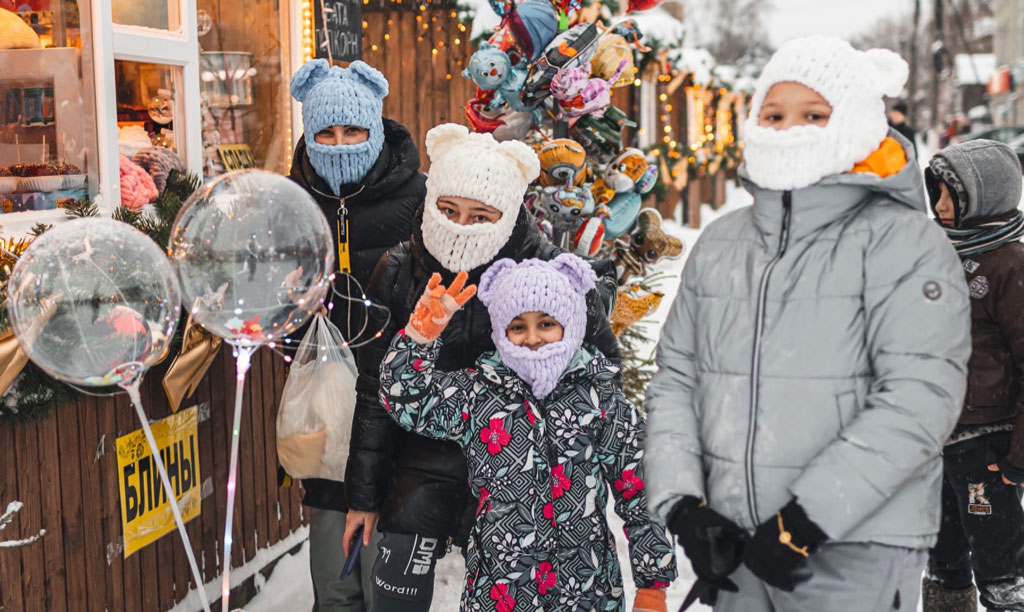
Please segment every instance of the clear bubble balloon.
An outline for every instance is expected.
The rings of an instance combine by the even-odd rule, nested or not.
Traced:
[[[211,332],[238,346],[259,346],[293,332],[321,307],[328,288],[334,263],[334,243],[326,218],[310,195],[295,183],[283,176],[259,170],[245,170],[227,173],[207,183],[188,199],[176,220],[170,239],[170,258],[177,270],[184,297],[184,304],[198,323]]]
[[[130,383],[165,356],[181,311],[180,290],[174,271],[161,248],[145,235],[128,225],[111,219],[85,218],[60,224],[35,240],[18,260],[9,280],[9,299],[12,328],[19,342],[31,360],[53,377],[72,383],[89,386],[104,386]]]

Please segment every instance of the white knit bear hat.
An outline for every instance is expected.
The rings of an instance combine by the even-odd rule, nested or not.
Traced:
[[[540,170],[539,160],[532,148],[519,141],[498,142],[489,134],[470,133],[464,125],[442,124],[431,129],[426,136],[426,150],[432,164],[427,178],[422,229],[425,249],[450,271],[470,270],[491,262],[511,236],[528,186],[538,177]],[[446,196],[459,197],[477,200],[500,211],[503,216],[496,222],[462,226],[448,219],[436,208],[438,199]]]
[[[877,149],[889,133],[883,96],[899,96],[909,74],[908,64],[897,54],[889,50],[875,49],[863,52],[855,49],[846,41],[838,38],[815,35],[789,41],[782,45],[766,65],[757,83],[744,133],[747,145],[745,155],[747,173],[760,187],[770,189],[797,189],[814,183],[826,176],[847,172]],[[757,126],[763,101],[772,86],[781,82],[795,82],[811,88],[828,101],[833,110],[827,126],[800,126],[783,131]]]

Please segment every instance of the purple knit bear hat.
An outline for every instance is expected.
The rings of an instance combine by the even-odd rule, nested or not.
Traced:
[[[510,259],[503,259],[496,262],[484,273],[479,284],[477,295],[488,309],[492,326],[492,339],[503,361],[530,386],[536,398],[543,398],[553,391],[562,375],[581,346],[585,335],[587,316],[586,294],[595,287],[596,275],[590,266],[579,257],[565,252],[549,262],[531,258],[518,263]],[[506,332],[509,323],[520,314],[534,311],[545,312],[564,327],[563,339],[534,350],[514,345],[507,337]]]

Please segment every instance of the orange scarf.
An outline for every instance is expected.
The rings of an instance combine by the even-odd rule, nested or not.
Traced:
[[[862,161],[856,164],[850,172],[855,173],[874,173],[883,179],[899,172],[907,163],[906,155],[901,145],[893,137],[887,137],[882,143],[879,148]]]

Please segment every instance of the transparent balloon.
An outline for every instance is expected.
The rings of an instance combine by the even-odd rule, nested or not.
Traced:
[[[180,290],[174,271],[160,247],[145,235],[124,223],[110,219],[86,218],[60,224],[35,240],[18,260],[9,280],[9,299],[12,328],[21,345],[31,360],[53,377],[72,383],[89,386],[103,386],[130,383],[165,356],[181,311]]]
[[[170,257],[177,270],[185,301],[195,321],[211,332],[238,346],[260,346],[293,332],[321,307],[327,292],[334,263],[334,248],[330,228],[318,205],[305,190],[283,176],[259,170],[245,170],[227,173],[207,183],[188,199],[176,220],[170,239]]]

